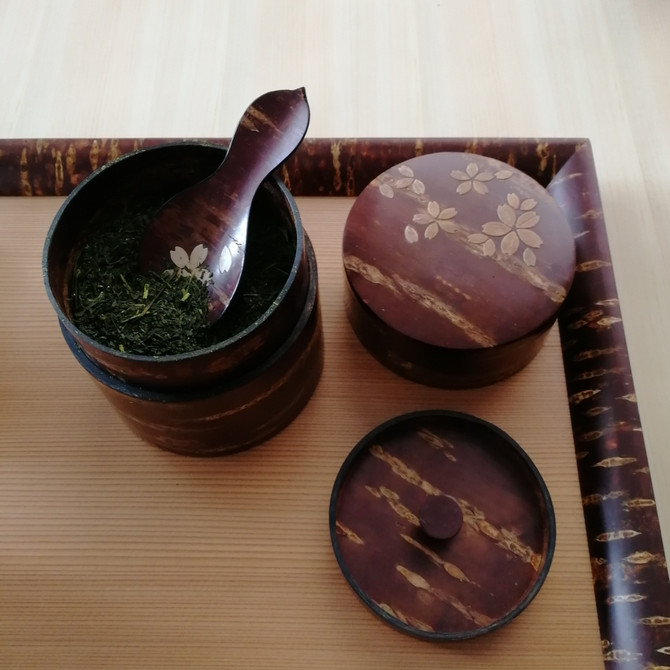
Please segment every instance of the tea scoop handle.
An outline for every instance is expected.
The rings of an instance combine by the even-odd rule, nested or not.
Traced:
[[[306,134],[310,113],[304,87],[299,89],[272,91],[257,98],[245,111],[234,134],[224,159],[212,175],[175,196],[162,207],[150,223],[141,248],[140,261],[141,268],[161,271],[172,262],[180,272],[191,273],[208,284],[208,322],[215,322],[226,309],[239,283],[244,262],[250,211],[255,194],[264,180],[293,153]]]

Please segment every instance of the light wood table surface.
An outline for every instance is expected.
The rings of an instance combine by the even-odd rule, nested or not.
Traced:
[[[666,69],[670,60],[670,4],[664,0],[377,0],[208,0],[58,0],[0,0],[0,138],[113,137],[228,137],[247,103],[267,90],[305,86],[312,110],[309,137],[586,137],[592,142],[644,434],[666,548],[670,543],[670,347],[666,346],[670,323],[670,88]],[[219,636],[220,612],[208,601],[208,586],[198,580],[197,570],[213,571],[222,539],[190,517],[180,525],[178,459],[143,451],[135,464],[145,474],[156,468],[151,491],[136,492],[142,477],[127,475],[122,462],[109,455],[82,459],[82,442],[56,454],[48,449],[54,430],[43,424],[19,468],[11,459],[13,443],[0,437],[0,470],[15,467],[22,475],[1,492],[0,532],[15,534],[0,538],[0,567],[14,565],[16,581],[0,581],[0,619],[14,637],[0,631],[0,667],[316,667],[336,666],[339,642],[333,630],[321,629],[325,647],[307,639],[303,658],[290,639],[273,636],[274,654],[237,608],[246,596],[234,585],[229,617],[246,638],[224,644]],[[260,488],[271,473],[262,470],[257,481],[242,466],[245,456],[231,465],[239,479],[231,479],[224,461],[209,472],[188,460],[180,475],[201,486],[199,500],[189,502],[189,511],[211,505],[219,476],[242,487]],[[155,539],[119,534],[100,575],[85,553],[115,531],[114,506],[104,494],[117,496],[122,521],[138,499],[149,528],[155,523]],[[100,431],[125,430],[96,397],[83,399],[84,408],[67,408],[67,391],[55,377],[69,363],[54,328],[46,337],[59,359],[45,377],[73,422],[99,410]],[[36,215],[17,202],[16,213],[37,225],[32,242],[22,243],[20,228],[2,232],[1,257],[16,262],[16,254],[32,254],[58,203],[42,202]],[[375,658],[365,644],[345,649],[343,667],[410,667],[413,652],[426,646],[404,647],[384,628],[381,635],[401,656]],[[230,491],[217,504],[240,515],[239,529],[247,544],[263,551],[264,540],[274,543],[281,560],[306,560],[279,531],[269,538],[256,538],[250,528],[255,510],[239,510]],[[31,398],[8,398],[4,389],[16,388],[17,362],[11,342],[0,340],[0,412],[5,436],[19,403]],[[489,667],[490,657],[471,646],[450,656],[456,667]],[[49,583],[46,620],[37,615],[38,598],[22,599],[11,589],[20,583],[38,590]],[[110,635],[88,617],[87,599],[108,598]],[[353,598],[333,607],[334,620],[348,620],[347,606],[365,622],[365,635],[376,635],[380,624],[361,615]],[[69,571],[68,538],[49,533],[54,526],[72,533],[85,574]],[[251,601],[276,617],[292,603],[276,602],[272,593],[251,592]],[[263,570],[264,558],[259,554],[229,577],[252,589],[251,570]],[[28,324],[54,321],[45,297],[33,305],[39,316],[27,313]],[[314,548],[318,569],[330,570],[332,558],[320,543]],[[166,528],[183,531],[166,556],[161,539]],[[508,661],[511,667],[538,667],[531,652]],[[52,573],[40,561],[39,533],[49,545]],[[16,298],[6,285],[0,294],[6,320]],[[111,579],[115,571],[136,570],[143,583]],[[309,488],[305,505],[323,502],[323,495]],[[140,541],[143,552],[133,555],[122,542]],[[290,462],[276,475],[290,483],[289,468],[304,466]],[[48,620],[53,626],[43,635],[29,626]],[[4,322],[3,337],[26,324]],[[129,451],[137,446],[123,431],[120,444]],[[23,517],[19,506],[28,499],[36,505]],[[273,515],[291,514],[283,498]],[[192,608],[198,597],[204,602],[202,618]],[[337,468],[332,451],[321,468]],[[424,667],[441,667],[434,651]],[[15,567],[34,547],[36,559]],[[307,622],[310,608],[300,600],[302,620]],[[589,584],[579,554],[579,578]],[[155,625],[156,608],[162,608],[160,632]],[[548,597],[561,598],[556,580]],[[496,654],[496,643],[486,643],[486,653]],[[319,593],[307,592],[308,602],[319,601]],[[3,609],[3,599],[23,607]],[[100,478],[98,468],[108,468],[109,479]],[[175,603],[187,603],[183,619]],[[148,644],[141,647],[142,620]],[[124,607],[133,607],[136,615],[127,618]],[[26,281],[42,281],[34,271]]]

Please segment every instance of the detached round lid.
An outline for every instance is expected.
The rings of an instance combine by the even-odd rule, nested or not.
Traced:
[[[473,637],[498,628],[519,614],[537,594],[549,571],[555,544],[555,520],[551,499],[539,472],[519,445],[496,426],[468,415],[445,411],[423,411],[397,417],[372,430],[350,453],[336,478],[330,502],[330,533],[335,554],[346,580],[365,604],[383,620],[405,633],[432,640],[455,640]]]
[[[516,341],[551,324],[573,280],[575,265],[575,247],[571,228],[561,209],[545,189],[524,173],[497,160],[473,154],[447,152],[423,155],[393,167],[373,180],[357,198],[348,217],[342,244],[346,276],[354,293],[387,327],[421,343],[454,350],[489,348]]]

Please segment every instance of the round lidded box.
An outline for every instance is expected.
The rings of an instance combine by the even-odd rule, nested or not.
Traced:
[[[388,170],[371,182],[356,200],[347,219],[343,240],[343,257],[348,289],[348,314],[353,328],[362,343],[387,367],[412,380],[431,385],[456,388],[481,386],[501,380],[523,368],[537,353],[571,285],[575,270],[575,245],[570,225],[556,201],[535,181],[515,168],[494,159],[464,153],[436,153],[413,158]]]
[[[516,442],[494,425],[469,415],[446,411],[422,411],[399,416],[375,428],[359,442],[344,462],[334,484],[330,505],[330,533],[335,555],[344,575],[356,594],[377,616],[398,630],[429,640],[448,641],[467,639],[498,629],[521,613],[538,593],[547,576],[552,561],[556,539],[555,517],[549,492],[533,462]]]

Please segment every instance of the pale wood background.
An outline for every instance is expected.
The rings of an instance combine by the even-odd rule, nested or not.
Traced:
[[[41,284],[39,262],[44,236],[62,198],[0,198],[0,231],[13,242],[14,253],[2,253],[0,285],[21,285],[23,292],[4,295],[0,305],[0,355],[4,370],[0,408],[3,430],[0,476],[0,668],[273,668],[436,669],[449,665],[461,669],[564,670],[578,657],[583,670],[602,669],[601,652],[557,328],[533,364],[503,383],[470,392],[432,389],[400,379],[376,363],[357,341],[346,320],[340,250],[342,230],[352,199],[302,198],[297,202],[317,255],[326,355],[324,374],[314,396],[296,421],[269,442],[241,454],[217,460],[188,459],[144,445],[128,431],[68,352]],[[558,545],[547,581],[527,611],[506,628],[468,643],[443,646],[414,640],[387,627],[363,607],[344,580],[331,549],[328,527],[329,494],[340,466],[357,441],[379,423],[404,412],[442,407],[474,414],[499,425],[523,445],[546,480],[556,511]],[[21,338],[14,337],[17,323],[31,325]]]
[[[306,86],[312,111],[309,136],[579,136],[592,140],[644,431],[666,545],[670,544],[670,411],[669,299],[670,295],[670,180],[670,88],[666,80],[670,51],[670,4],[664,0],[399,0],[94,1],[90,0],[0,0],[0,137],[182,137],[229,136],[247,102],[268,89]],[[487,667],[502,645],[511,644],[516,655],[506,656],[509,667],[572,666],[561,653],[562,635],[552,639],[552,608],[538,600],[539,623],[527,616],[512,624],[510,636],[442,655],[382,627],[339,588],[319,510],[305,516],[308,557],[277,529],[268,538],[255,537],[250,528],[261,509],[240,509],[234,495],[260,491],[271,476],[290,483],[294,475],[319,474],[319,486],[302,486],[305,507],[327,503],[322,484],[330,481],[347,450],[343,444],[305,444],[297,431],[312,419],[333,420],[323,393],[334,392],[337,412],[347,407],[347,393],[332,357],[356,344],[342,324],[338,304],[338,267],[332,266],[324,307],[332,361],[311,413],[289,432],[288,460],[247,455],[210,466],[144,450],[121,426],[63,350],[39,282],[39,246],[58,202],[3,204],[0,360],[2,437],[0,531],[0,599],[0,667],[258,667],[262,665],[320,667],[343,660],[345,667],[408,667],[408,658],[424,653],[424,668],[450,661],[466,667]],[[559,563],[541,597],[560,604],[560,624],[580,631],[587,659],[592,646],[589,607],[572,598],[589,580],[577,506],[571,499],[574,471],[568,461],[557,463],[540,434],[530,427],[518,437],[551,476],[554,494],[568,506],[560,519],[569,526],[568,563]],[[523,405],[522,376],[497,395],[455,397],[452,403],[518,431],[534,408]],[[411,398],[402,384],[388,404],[376,399],[368,416],[358,416],[341,438],[351,441],[395,411],[438,403],[432,395]],[[224,515],[234,511],[239,535],[230,541],[210,525],[214,509]],[[32,310],[23,308],[7,284],[19,270]],[[291,519],[291,501],[276,487],[273,517]],[[523,634],[535,635],[534,624],[554,646],[531,647],[521,654]],[[231,543],[246,562],[223,579]],[[306,593],[279,600],[301,588],[294,561],[311,575]],[[18,342],[11,337],[27,324],[45,331]],[[385,390],[389,379],[381,372],[368,390]],[[31,227],[31,237],[20,243],[17,220]],[[321,240],[326,267],[337,248]],[[322,601],[318,578],[325,575],[330,601]],[[312,213],[307,229],[317,238],[319,216]],[[261,592],[270,579],[284,584],[279,591]],[[228,639],[222,626],[227,620],[237,637]],[[544,355],[556,367],[555,344]],[[267,571],[254,591],[254,571]],[[260,468],[259,480],[244,467]],[[310,453],[308,466],[295,458]]]

